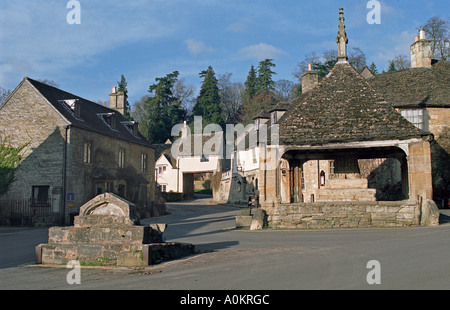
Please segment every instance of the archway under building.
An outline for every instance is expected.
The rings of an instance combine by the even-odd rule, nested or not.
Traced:
[[[409,199],[408,169],[407,156],[404,150],[395,146],[384,147],[328,149],[297,149],[293,148],[286,150],[281,158],[279,168],[279,186],[278,195],[281,203],[313,202],[328,201],[395,201]]]

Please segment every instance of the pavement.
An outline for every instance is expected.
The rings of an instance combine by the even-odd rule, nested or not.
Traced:
[[[234,228],[235,216],[239,214],[239,208],[228,206],[211,204],[209,198],[170,204],[171,215],[143,220],[142,224],[167,223],[168,227],[164,235],[168,241],[194,243],[198,254],[186,258],[144,268],[125,268],[83,267],[81,271],[81,285],[70,285],[67,281],[68,270],[66,266],[48,267],[34,264],[34,244],[46,242],[46,230],[41,228],[0,228],[0,248],[7,250],[0,252],[0,289],[49,290],[232,290],[421,290],[450,289],[450,268],[448,263],[450,255],[450,210],[443,210],[442,217],[446,222],[438,227],[418,227],[396,228],[307,230],[266,230],[258,231],[238,230]],[[368,279],[371,269],[366,266],[373,261],[379,262],[381,280],[380,284],[369,284]]]

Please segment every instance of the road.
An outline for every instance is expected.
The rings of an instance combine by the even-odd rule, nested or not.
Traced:
[[[239,213],[239,209],[227,206],[208,205],[208,198],[194,201],[170,204],[169,209],[173,214],[163,217],[143,220],[141,224],[158,223],[169,223],[165,235],[167,241],[194,243],[199,253],[190,257],[145,268],[83,268],[81,272],[81,285],[69,285],[66,280],[68,269],[42,266],[33,264],[35,244],[46,242],[46,228],[0,228],[0,289],[80,289],[95,290],[99,289],[168,290],[332,290],[423,290],[450,289],[450,224],[435,227],[353,229],[307,230],[276,230],[250,231],[234,229],[234,217]],[[377,274],[380,284],[368,284],[367,277],[374,267],[367,268],[368,261],[378,261]]]

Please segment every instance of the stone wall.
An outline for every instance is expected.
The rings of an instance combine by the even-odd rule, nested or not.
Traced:
[[[418,205],[412,202],[404,201],[397,202],[322,202],[310,203],[286,204],[270,207],[264,207],[268,215],[269,226],[273,228],[311,228],[315,229],[330,228],[372,227],[398,227],[420,225],[419,210]]]
[[[0,108],[0,136],[7,139],[15,147],[30,143],[23,155],[24,159],[20,163],[15,173],[15,180],[11,185],[8,192],[0,198],[4,200],[16,199],[20,200],[31,198],[33,186],[49,186],[49,197],[55,213],[59,212],[63,197],[62,190],[62,174],[63,154],[65,142],[65,127],[67,123],[56,110],[52,108],[28,81],[23,81],[20,87],[16,89],[12,97]],[[35,117],[38,112],[40,117]]]
[[[95,186],[104,185],[104,177],[109,177],[108,181],[112,182],[112,192],[118,194],[119,183],[125,185],[124,198],[138,205],[149,204],[155,199],[154,194],[155,185],[154,178],[155,156],[154,149],[146,146],[133,143],[123,140],[113,138],[83,129],[72,127],[70,130],[70,136],[67,165],[67,192],[73,192],[75,196],[70,212],[76,212],[80,206],[97,194]],[[91,159],[90,163],[84,163],[84,142],[91,142]],[[125,168],[119,168],[119,149],[125,149]],[[147,169],[144,174],[141,170],[141,158],[142,154],[147,154]],[[146,184],[142,184],[143,180],[142,176],[150,183]],[[146,187],[145,192],[142,187]]]
[[[449,123],[450,115],[450,108],[427,107],[426,109],[427,113],[426,112],[427,117],[428,129],[434,136],[436,140],[439,140],[440,135],[444,132],[445,129],[450,127],[450,121]]]

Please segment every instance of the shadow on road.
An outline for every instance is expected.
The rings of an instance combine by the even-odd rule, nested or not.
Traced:
[[[219,242],[207,243],[196,245],[195,244],[196,251],[201,251],[199,252],[208,251],[215,251],[230,248],[239,244],[239,241],[225,241],[223,242]]]
[[[440,213],[439,222],[442,226],[442,224],[446,224],[450,223],[450,210],[444,210],[446,211],[441,210]]]

